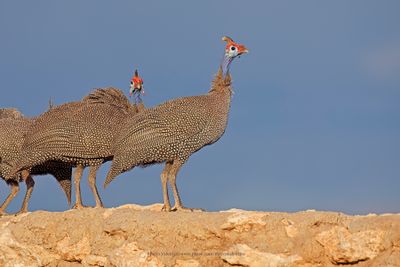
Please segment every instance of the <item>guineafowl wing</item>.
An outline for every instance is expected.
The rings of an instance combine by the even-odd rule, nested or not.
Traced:
[[[151,109],[145,111],[128,120],[117,138],[114,155],[123,154],[128,154],[129,160],[123,167],[140,164],[145,164],[153,162],[159,162],[172,159],[197,150],[205,144],[200,133],[206,129],[209,122],[210,109],[205,95],[197,97],[183,98],[170,101]]]
[[[135,114],[134,110],[129,104],[129,102],[120,90],[112,88],[110,89],[96,89],[81,101],[67,103],[51,109],[38,117],[30,128],[27,134],[22,148],[22,152],[16,164],[16,170],[20,170],[24,168],[32,167],[50,160],[59,160],[71,162],[84,162],[96,160],[96,161],[110,157],[111,145],[116,133],[116,129],[130,113]]]
[[[96,89],[81,101],[68,103],[54,108],[37,118],[24,143],[24,150],[39,155],[47,154],[50,159],[56,160],[62,158],[84,158],[86,159],[108,157],[110,153],[110,148],[111,142],[114,138],[115,129],[125,118],[127,114],[134,111],[129,102],[120,89],[113,88]]]

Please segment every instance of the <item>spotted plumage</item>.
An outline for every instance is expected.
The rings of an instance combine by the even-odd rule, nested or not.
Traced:
[[[21,113],[14,109],[0,109],[0,177],[5,180],[7,184],[11,186],[11,192],[3,204],[0,208],[0,213],[4,212],[8,205],[15,196],[19,189],[18,183],[23,180],[26,181],[28,188],[21,211],[26,210],[30,194],[34,183],[31,177],[23,177],[23,173],[19,172],[15,175],[11,175],[12,167],[13,162],[18,158],[21,150],[25,135],[34,121],[34,119],[25,118]],[[72,169],[68,164],[53,161],[35,166],[29,170],[32,175],[42,175],[51,174],[57,179],[67,197],[68,203],[70,203],[71,197],[71,179]]]

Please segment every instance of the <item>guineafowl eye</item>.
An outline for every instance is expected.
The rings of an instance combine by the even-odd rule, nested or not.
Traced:
[[[236,47],[235,46],[231,46],[231,50],[234,51],[236,50]]]

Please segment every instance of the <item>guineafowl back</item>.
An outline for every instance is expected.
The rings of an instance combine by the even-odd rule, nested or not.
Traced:
[[[14,108],[1,108],[0,111],[0,119],[4,119],[8,118],[9,119],[19,119],[24,117],[23,114],[16,109]]]
[[[101,163],[111,155],[111,143],[121,123],[125,120],[127,116],[132,116],[134,112],[128,100],[119,89],[111,88],[97,89],[80,101],[68,103],[53,108],[43,114],[36,119],[26,136],[21,155],[18,160],[16,166],[17,170],[32,167],[47,161],[52,160],[68,162],[72,164],[92,165]]]

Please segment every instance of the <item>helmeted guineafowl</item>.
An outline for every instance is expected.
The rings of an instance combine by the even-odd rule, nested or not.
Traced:
[[[181,167],[192,154],[200,149],[217,141],[224,133],[227,123],[232,91],[229,70],[230,64],[234,58],[249,51],[242,45],[237,44],[231,39],[225,36],[223,40],[227,42],[223,60],[220,69],[213,82],[210,91],[204,95],[180,98],[169,101],[153,108],[148,109],[134,117],[128,118],[116,138],[112,153],[114,157],[111,168],[104,183],[106,187],[116,176],[137,166],[145,166],[149,164],[167,162],[161,175],[164,203],[163,210],[171,211],[167,184],[168,180],[172,187],[175,200],[175,206],[172,210],[189,210],[182,205],[176,184],[176,176]]]

